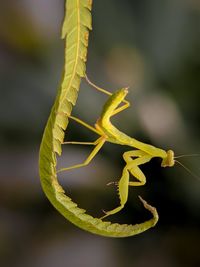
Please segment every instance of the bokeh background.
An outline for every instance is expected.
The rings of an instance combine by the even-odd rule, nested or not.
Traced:
[[[140,267],[152,266],[173,267],[200,267],[200,178],[194,176],[200,176],[199,157],[179,158],[194,174],[193,176],[177,164],[174,168],[160,168],[160,159],[155,159],[141,168],[147,176],[147,184],[140,188],[130,188],[128,202],[124,210],[109,219],[115,222],[137,223],[149,218],[150,214],[144,210],[136,196],[140,195],[157,208],[161,218],[156,227],[138,236],[122,239],[112,239],[96,236],[79,229],[64,219],[50,204],[41,189],[38,173],[38,152],[43,130],[52,106],[61,77],[63,62],[63,41],[59,38],[64,9],[64,0],[21,0],[17,1],[3,0],[0,4],[0,193],[0,266],[5,267],[87,266],[96,267],[106,266],[113,267],[129,266]],[[124,86],[130,86],[129,100],[133,105],[113,119],[113,123],[128,134],[140,140],[165,149],[173,149],[177,155],[200,152],[199,136],[200,132],[200,4],[199,0],[142,0],[138,1],[102,0],[93,0],[93,30],[90,35],[87,69],[88,75],[93,82],[111,91]],[[106,186],[107,182],[119,180],[123,164],[122,153],[130,148],[110,144],[106,144],[101,152],[89,166],[81,169],[61,174],[60,182],[74,201],[94,216],[102,216],[102,209],[108,210],[114,208],[118,203],[115,185]],[[91,124],[95,122],[107,97],[96,91],[83,80],[77,104],[72,113]],[[68,145],[64,147],[63,155],[59,162],[59,166],[68,166],[83,161],[92,148]],[[66,140],[93,141],[97,137],[72,121],[66,136]]]

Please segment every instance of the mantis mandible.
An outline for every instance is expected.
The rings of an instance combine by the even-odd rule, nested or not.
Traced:
[[[128,93],[128,88],[123,88],[118,90],[112,94],[104,89],[95,86],[99,90],[109,95],[110,96],[106,102],[103,107],[102,112],[99,118],[95,123],[95,127],[91,126],[78,118],[71,116],[68,117],[83,125],[100,136],[96,141],[92,142],[64,142],[64,144],[73,144],[90,145],[94,145],[94,148],[87,158],[83,163],[60,169],[59,172],[82,167],[88,165],[95,156],[106,142],[114,143],[115,144],[124,145],[136,148],[136,150],[127,151],[123,155],[126,164],[122,172],[122,175],[118,183],[118,190],[120,202],[120,205],[116,208],[110,211],[104,211],[105,215],[101,217],[101,219],[114,214],[120,211],[124,206],[127,201],[128,197],[128,186],[143,186],[146,182],[146,178],[144,174],[139,167],[139,166],[148,162],[154,157],[158,157],[162,159],[161,166],[164,167],[169,167],[174,166],[175,162],[174,157],[174,152],[171,150],[166,151],[162,149],[153,146],[139,141],[127,135],[116,128],[110,121],[111,117],[115,115],[129,107],[130,105],[128,101],[124,99]],[[130,174],[134,176],[138,181],[130,181]],[[94,86],[94,85],[86,76],[87,81]],[[121,103],[125,103],[123,105],[119,106]],[[140,198],[141,202],[143,200]]]

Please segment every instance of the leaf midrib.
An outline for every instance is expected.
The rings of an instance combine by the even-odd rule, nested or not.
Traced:
[[[69,80],[69,84],[67,88],[66,87],[66,92],[63,97],[61,101],[62,103],[65,99],[69,88],[71,88],[74,77],[76,72],[76,68],[77,66],[79,53],[80,47],[80,1],[78,0],[76,1],[77,7],[77,42],[76,55],[73,69],[70,81]]]

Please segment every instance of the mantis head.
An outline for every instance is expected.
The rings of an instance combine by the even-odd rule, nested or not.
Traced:
[[[163,158],[161,165],[163,167],[170,167],[174,166],[175,162],[174,157],[174,152],[171,150],[169,150],[165,153],[167,153],[167,157],[165,158]]]

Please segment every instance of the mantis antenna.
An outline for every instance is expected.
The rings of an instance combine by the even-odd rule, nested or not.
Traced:
[[[193,177],[199,180],[200,180],[200,177],[189,169],[189,168],[184,165],[184,164],[177,160],[174,161],[176,162],[182,167]]]
[[[192,154],[187,154],[181,155],[174,157],[175,159],[179,158],[188,157],[199,157],[200,155],[199,153],[196,153]]]

